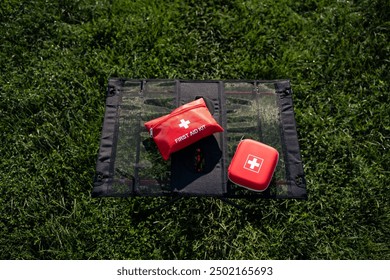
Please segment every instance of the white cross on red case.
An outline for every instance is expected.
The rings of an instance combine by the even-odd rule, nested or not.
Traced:
[[[246,161],[244,165],[244,168],[257,173],[260,171],[262,163],[263,163],[263,159],[250,154],[249,154]]]
[[[237,185],[247,188],[254,191],[264,191],[269,185],[277,164],[279,156],[278,151],[274,148],[260,142],[249,139],[245,139],[240,142],[235,152],[228,169],[228,176],[230,180]]]
[[[179,127],[183,128],[183,126],[186,130],[189,126],[190,122],[191,121],[182,119],[180,121]]]

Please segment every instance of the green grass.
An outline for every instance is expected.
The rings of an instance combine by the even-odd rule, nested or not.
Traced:
[[[389,204],[390,128],[389,62],[390,52],[390,4],[385,0],[341,1],[270,1],[207,1],[91,1],[2,0],[0,6],[0,259],[390,259],[390,208]],[[164,199],[94,199],[90,197],[104,109],[105,91],[109,77],[212,79],[291,79],[299,138],[308,186],[309,201],[281,200],[261,200],[248,205],[251,216],[214,199],[187,198],[144,219],[135,219],[131,213],[144,207],[158,205]]]

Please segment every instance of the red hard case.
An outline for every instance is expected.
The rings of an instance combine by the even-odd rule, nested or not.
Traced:
[[[260,192],[267,189],[271,180],[277,164],[279,156],[279,154],[277,150],[265,144],[249,139],[245,139],[240,142],[238,146],[228,169],[228,177],[233,183],[251,190]]]

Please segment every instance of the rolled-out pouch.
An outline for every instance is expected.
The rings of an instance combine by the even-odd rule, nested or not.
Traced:
[[[266,190],[269,185],[275,170],[279,157],[278,151],[274,148],[263,143],[250,139],[246,139],[241,141],[238,145],[234,155],[228,168],[228,177],[233,183],[251,190],[259,192]]]
[[[162,156],[166,160],[168,160],[171,154],[184,148],[194,143],[203,138],[218,132],[222,132],[223,128],[218,124],[209,111],[203,98],[201,98],[181,106],[177,108],[169,114],[149,121],[144,124],[157,146]]]

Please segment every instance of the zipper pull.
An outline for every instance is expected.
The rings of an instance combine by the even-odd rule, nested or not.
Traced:
[[[150,137],[153,138],[153,128],[150,128],[149,133],[150,133]]]

